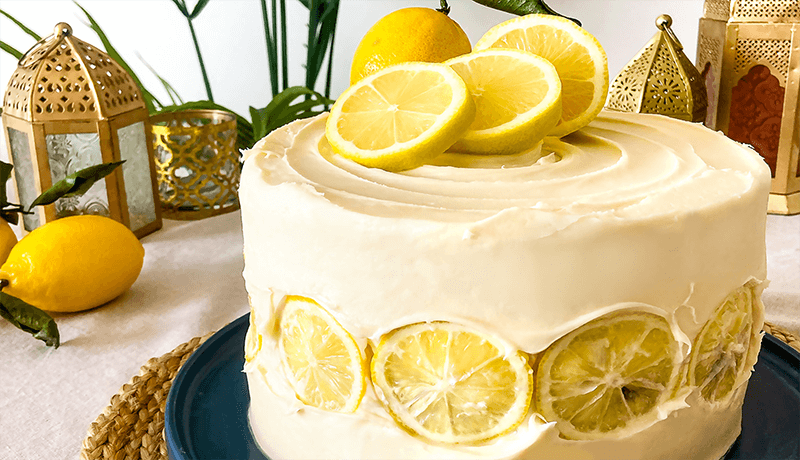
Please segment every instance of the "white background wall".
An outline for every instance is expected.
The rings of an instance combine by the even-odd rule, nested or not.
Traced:
[[[176,88],[185,100],[205,99],[205,90],[187,24],[170,0],[78,0],[94,17],[149,90],[162,100],[168,100],[162,87],[142,61],[147,62]],[[194,23],[216,101],[248,117],[247,106],[263,107],[270,101],[271,94],[259,0],[212,0]],[[581,20],[585,28],[599,38],[608,53],[610,74],[612,79],[655,33],[654,19],[663,12],[674,18],[674,30],[683,43],[690,59],[694,61],[698,20],[702,12],[703,0],[550,0],[548,4],[558,11]],[[334,50],[335,60],[332,93],[334,97],[347,88],[351,58],[360,39],[373,23],[393,10],[410,6],[438,7],[439,0],[342,0]],[[86,25],[82,12],[69,0],[0,0],[0,8],[11,14],[42,36],[49,35],[57,22],[66,21],[72,26],[76,37],[101,47],[99,39]],[[474,44],[491,26],[513,16],[478,5],[470,0],[450,0],[451,17],[459,23]],[[286,0],[289,13],[291,84],[302,84],[307,12],[298,0]],[[0,39],[23,51],[33,45],[33,41],[6,18],[0,16]],[[16,66],[16,59],[0,51],[0,89],[4,89]],[[197,1],[187,0],[191,7]]]

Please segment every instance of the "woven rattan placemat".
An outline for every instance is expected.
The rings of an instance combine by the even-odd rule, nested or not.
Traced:
[[[167,397],[173,379],[185,361],[211,334],[201,337],[195,338],[177,347],[172,351],[158,358],[151,358],[140,370],[139,375],[135,376],[116,394],[112,397],[109,405],[90,426],[87,436],[84,440],[80,455],[83,460],[111,459],[118,460],[127,459],[136,460],[167,459],[167,450],[164,435],[164,411]],[[793,347],[800,352],[800,339],[765,322],[764,330]]]

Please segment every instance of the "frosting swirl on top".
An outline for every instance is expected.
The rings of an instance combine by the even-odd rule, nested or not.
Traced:
[[[762,167],[756,154],[729,155],[732,146],[747,152],[747,147],[736,145],[719,133],[665,117],[604,112],[588,127],[563,139],[547,138],[542,146],[516,155],[490,156],[446,153],[435,159],[434,163],[399,173],[364,167],[333,153],[324,136],[324,115],[303,124],[292,141],[292,156],[271,155],[260,162],[262,169],[271,172],[265,177],[268,183],[296,182],[310,184],[329,201],[345,209],[376,216],[413,218],[447,222],[462,222],[486,219],[502,211],[515,208],[567,216],[612,213],[618,217],[644,217],[668,214],[685,209],[688,203],[695,208],[720,202],[750,190],[753,182],[752,172]],[[256,149],[277,151],[262,142]]]

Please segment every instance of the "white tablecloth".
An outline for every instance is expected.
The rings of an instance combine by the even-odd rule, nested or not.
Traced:
[[[82,313],[56,316],[63,344],[57,351],[52,349],[0,320],[0,459],[72,459],[77,457],[89,426],[108,404],[110,399],[139,369],[149,358],[163,355],[182,343],[220,328],[248,311],[247,297],[241,273],[243,268],[240,214],[234,213],[194,222],[164,221],[164,228],[142,240],[146,250],[144,269],[134,286],[120,298],[100,308]],[[800,336],[800,217],[769,216],[767,237],[770,285],[764,295],[768,320]]]

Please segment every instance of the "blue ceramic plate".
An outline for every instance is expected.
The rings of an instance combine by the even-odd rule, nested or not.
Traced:
[[[249,398],[245,376],[241,371],[244,364],[243,348],[249,318],[247,314],[229,324],[201,345],[185,363],[174,380],[167,400],[165,412],[165,429],[168,454],[172,460],[223,459],[269,460],[257,447],[248,426],[247,413]],[[800,354],[768,333],[764,339],[758,362],[749,384],[744,404],[742,433],[724,459],[771,460],[800,459]]]

